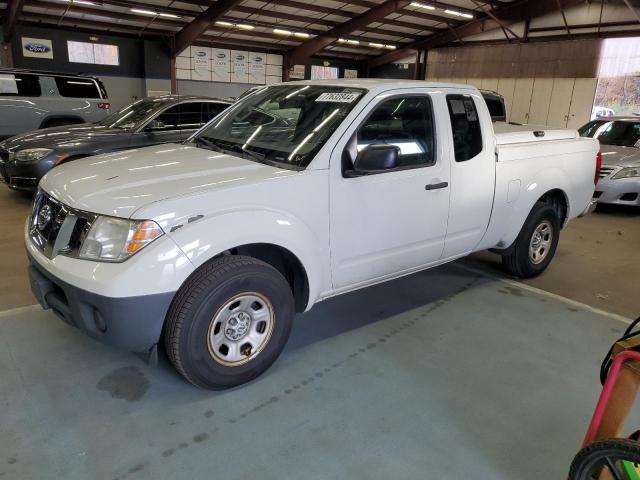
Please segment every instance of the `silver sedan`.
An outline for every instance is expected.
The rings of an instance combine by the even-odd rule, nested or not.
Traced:
[[[609,117],[593,120],[579,129],[580,135],[596,138],[601,142],[602,165],[594,197],[600,203],[640,206],[640,117]]]

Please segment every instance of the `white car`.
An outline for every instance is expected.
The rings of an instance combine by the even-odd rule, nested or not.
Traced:
[[[244,98],[207,124],[185,144],[170,144],[108,154],[59,166],[44,177],[24,231],[33,291],[41,304],[96,339],[136,352],[155,354],[162,340],[176,369],[194,385],[215,389],[231,387],[256,378],[275,361],[287,341],[295,312],[307,311],[321,300],[448,262],[482,249],[495,249],[510,273],[526,278],[542,273],[554,256],[561,227],[589,208],[597,173],[598,141],[579,137],[576,131],[496,125],[496,132],[481,94],[472,86],[411,81],[352,80],[287,83],[271,86]]]

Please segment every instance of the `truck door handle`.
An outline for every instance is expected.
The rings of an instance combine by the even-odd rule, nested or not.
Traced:
[[[441,182],[439,183],[429,184],[425,186],[425,190],[435,190],[445,188],[448,186],[448,182]]]

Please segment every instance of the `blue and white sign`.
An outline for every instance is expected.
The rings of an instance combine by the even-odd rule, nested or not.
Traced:
[[[39,58],[53,59],[53,49],[51,40],[26,37],[22,37],[22,53],[24,57]]]

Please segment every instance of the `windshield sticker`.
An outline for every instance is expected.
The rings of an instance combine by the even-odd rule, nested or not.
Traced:
[[[359,97],[360,93],[323,93],[316,98],[315,102],[322,102],[345,103],[351,103],[355,101]]]

